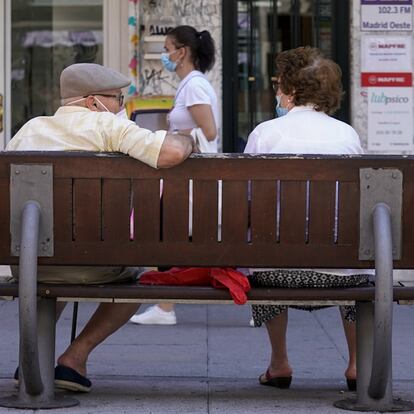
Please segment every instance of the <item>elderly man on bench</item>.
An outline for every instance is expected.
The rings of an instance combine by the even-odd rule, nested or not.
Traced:
[[[81,63],[72,65],[61,71],[60,86],[62,104],[53,116],[44,116],[35,118],[29,121],[20,129],[7,146],[7,151],[69,151],[122,152],[155,168],[165,168],[175,166],[185,160],[194,151],[194,142],[191,136],[177,134],[173,135],[163,131],[154,132],[141,128],[124,116],[122,89],[130,84],[129,79],[115,70],[96,64]],[[128,321],[138,308],[139,304],[127,303],[123,304],[101,303],[81,333],[58,359],[55,371],[55,383],[58,387],[75,391],[89,392],[92,383],[86,376],[86,365],[89,354],[94,348]],[[38,281],[42,282],[95,284],[126,280],[136,277],[140,268],[102,267],[83,267],[39,266]],[[18,278],[18,268],[12,268],[13,275]]]

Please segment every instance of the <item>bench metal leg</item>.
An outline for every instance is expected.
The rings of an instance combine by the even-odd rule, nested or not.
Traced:
[[[414,409],[414,403],[393,398],[392,389],[392,328],[393,306],[393,266],[391,220],[389,208],[384,203],[379,203],[373,209],[373,224],[375,247],[375,305],[371,302],[357,303],[357,398],[338,401],[334,403],[335,407],[357,411],[371,411],[388,412],[409,411]]]
[[[62,408],[77,405],[78,401],[74,399],[54,395],[54,375],[56,301],[52,299],[43,299],[38,302],[37,295],[37,255],[40,213],[40,208],[37,202],[29,202],[24,205],[22,216],[22,226],[19,268],[19,323],[20,337],[19,352],[20,356],[19,373],[19,395],[0,399],[0,406],[6,407],[39,409],[44,408]]]

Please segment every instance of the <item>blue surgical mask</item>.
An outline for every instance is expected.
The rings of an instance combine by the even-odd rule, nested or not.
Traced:
[[[170,54],[172,54],[176,52],[177,51],[174,51],[170,53],[165,52],[161,53],[161,61],[165,69],[171,72],[173,72],[176,70],[177,64],[177,63],[170,60]]]
[[[277,104],[276,105],[276,111],[277,117],[280,117],[285,115],[290,111],[286,108],[284,108],[280,106],[281,104],[281,97],[282,96],[278,95],[276,97]]]

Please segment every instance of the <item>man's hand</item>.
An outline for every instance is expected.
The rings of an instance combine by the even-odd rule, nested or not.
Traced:
[[[195,143],[193,137],[190,135],[178,133],[170,134],[172,133],[167,133],[162,146],[159,156],[157,166],[159,168],[167,168],[172,167],[179,164],[185,160],[192,152],[196,152],[195,149]]]
[[[200,149],[197,142],[196,138],[192,135],[193,129],[188,129],[184,130],[180,130],[176,132],[173,133],[182,135],[189,136],[193,139],[193,149],[192,153],[201,153]]]

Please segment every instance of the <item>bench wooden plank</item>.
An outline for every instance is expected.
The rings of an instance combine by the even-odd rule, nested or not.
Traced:
[[[130,241],[130,225],[131,203],[131,180],[109,179],[103,180],[102,193],[102,238],[104,241],[108,240],[121,242],[122,241]]]
[[[281,181],[280,198],[280,244],[304,244],[306,240],[306,212],[306,203],[307,199],[306,192],[306,182],[290,181]]]
[[[74,203],[74,240],[79,241],[83,241],[94,242],[101,241],[102,237],[101,218],[101,179],[75,179],[73,183]]]
[[[359,243],[359,197],[359,183],[339,182],[338,209],[338,244],[344,245],[357,244]],[[354,252],[358,258],[358,249]]]
[[[204,299],[216,300],[231,299],[229,292],[223,289],[217,289],[206,286],[146,286],[133,283],[99,285],[41,284],[37,285],[39,295],[47,297],[69,297],[90,298],[94,297],[105,298],[172,299]],[[350,300],[369,301],[374,299],[375,287],[371,287],[296,289],[270,288],[254,288],[246,294],[249,300],[291,300],[295,299],[304,301],[325,300]],[[406,300],[414,298],[414,287],[393,287],[394,301]],[[0,295],[18,296],[18,283],[0,283]]]
[[[218,237],[218,182],[215,180],[195,180],[193,183],[193,214],[192,237],[193,244],[204,243],[208,245],[217,243]]]
[[[55,248],[59,253],[59,257],[49,258],[39,258],[39,264],[71,264],[76,257],[78,264],[87,265],[146,265],[150,266],[158,263],[162,265],[171,264],[171,249],[177,249],[174,254],[175,264],[183,266],[212,266],[217,266],[280,267],[314,267],[319,268],[335,266],[341,268],[372,268],[373,263],[369,261],[358,261],[358,248],[352,245],[344,245],[337,248],[333,245],[305,244],[304,242],[300,244],[265,243],[261,242],[248,243],[244,240],[226,245],[222,243],[210,244],[207,249],[202,245],[186,241],[178,244],[173,242],[146,242],[142,244],[136,243],[106,242],[95,243],[91,242],[61,243],[55,243]]]
[[[162,201],[162,241],[189,242],[189,180],[183,179],[169,179],[164,180],[163,184]]]
[[[272,242],[276,244],[277,224],[277,180],[272,181],[252,181],[251,192],[251,221],[250,225],[251,231],[251,240],[253,243],[268,242]]]
[[[59,241],[60,242],[71,243],[74,239],[73,218],[74,214],[73,207],[73,184],[72,179],[55,179],[53,191],[54,193],[54,236],[55,242]]]
[[[144,179],[140,180],[134,179],[132,183],[133,201],[133,213],[134,217],[133,224],[134,228],[133,235],[135,242],[133,248],[137,249],[137,243],[149,242],[150,243],[159,242],[160,238],[160,183],[159,179],[154,179],[150,180]]]
[[[407,249],[413,256],[414,250],[409,248],[410,244],[412,247],[414,243],[414,216],[413,212],[414,200],[414,181],[408,181],[405,176],[403,179],[403,207],[402,214],[404,221],[404,227],[402,230],[402,246],[404,251],[403,254],[408,254]]]
[[[10,194],[9,192],[10,182],[9,178],[0,178],[0,196],[1,200],[0,205],[0,233],[1,237],[0,250],[0,256],[9,256],[10,254],[11,237],[10,236]]]
[[[233,180],[235,181],[223,181],[222,210],[222,243],[234,243],[247,244],[248,226],[248,191],[247,181]]]
[[[341,156],[327,155],[323,156],[283,155],[273,155],[219,154],[215,155],[203,154],[194,154],[183,164],[172,169],[154,169],[130,157],[115,153],[65,152],[47,152],[2,152],[2,160],[0,164],[0,177],[9,178],[9,163],[23,163],[24,157],[32,163],[54,163],[54,178],[88,178],[159,179],[167,176],[172,178],[187,175],[194,179],[235,179],[236,174],[238,180],[249,180],[253,179],[272,180],[276,177],[281,180],[290,181],[305,181],[309,179],[317,181],[359,182],[359,168],[398,168],[404,173],[404,181],[412,181],[414,177],[407,177],[414,166],[413,156],[371,156],[367,155]]]
[[[310,186],[310,197],[309,220],[309,243],[324,244],[333,244],[335,241],[335,214],[336,216],[335,208],[336,182],[311,181]]]

